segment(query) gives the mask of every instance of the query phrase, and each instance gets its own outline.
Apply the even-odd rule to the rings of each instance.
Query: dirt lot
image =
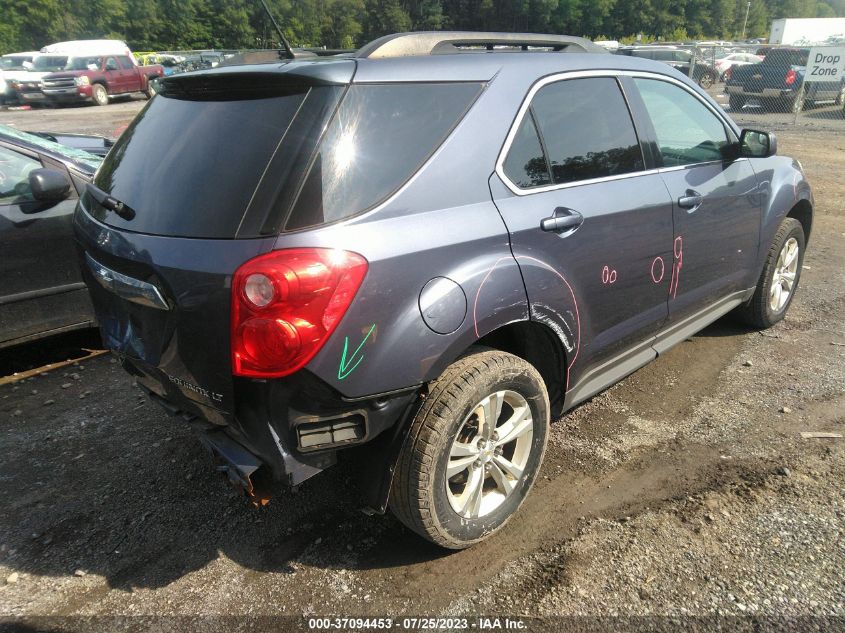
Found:
[[[160,629],[172,624],[233,630],[236,622],[215,620],[213,616],[297,616],[288,623],[303,624],[302,615],[499,615],[520,618],[529,630],[548,624],[581,630],[727,627],[749,630],[844,630],[845,622],[845,439],[802,439],[804,431],[845,431],[845,135],[802,128],[779,132],[781,152],[800,158],[816,190],[816,220],[799,292],[786,321],[764,333],[748,331],[724,319],[553,424],[543,475],[520,513],[499,536],[468,551],[448,554],[424,543],[389,517],[366,517],[357,511],[350,473],[342,468],[324,473],[257,511],[224,485],[190,431],[147,402],[107,355],[0,387],[3,460],[0,465],[0,613],[12,627],[27,622],[36,630]],[[0,113],[0,121],[22,128],[111,132],[125,123],[144,102],[129,102],[100,108]],[[203,620],[122,618],[123,616],[210,616]]]

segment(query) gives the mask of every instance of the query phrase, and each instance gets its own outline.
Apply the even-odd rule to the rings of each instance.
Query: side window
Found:
[[[681,62],[690,63],[692,55],[685,51],[674,51],[674,60]]]
[[[125,56],[121,56],[117,58],[122,68],[127,70],[133,68],[133,64],[129,58]]]
[[[119,66],[114,58],[108,58],[106,62],[105,69],[111,71],[119,70]]]
[[[548,155],[553,183],[558,184],[636,172],[644,169],[643,157],[630,114],[617,82],[614,78],[599,77],[565,80],[545,86],[537,92],[532,103],[539,131]]]
[[[722,160],[722,150],[729,142],[725,127],[721,120],[699,100],[684,89],[665,81],[649,79],[635,78],[634,81],[641,95],[654,127],[664,166],[680,166],[718,160]]]
[[[42,167],[41,162],[35,159],[0,146],[0,205],[7,205],[34,201],[28,178],[31,171]]]
[[[503,170],[510,180],[520,188],[529,188],[547,185],[551,184],[551,177],[531,112],[525,114],[513,141],[503,165]]]
[[[656,50],[653,55],[653,59],[660,61],[673,61],[675,58],[675,51],[669,50]]]

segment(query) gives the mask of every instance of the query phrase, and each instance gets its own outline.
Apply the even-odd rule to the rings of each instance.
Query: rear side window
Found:
[[[551,178],[547,162],[538,135],[530,109],[523,118],[503,165],[504,172],[512,182],[521,188],[529,188],[547,185],[551,184]]]
[[[285,225],[288,231],[347,218],[377,205],[401,187],[442,143],[481,91],[481,83],[353,84],[331,122],[307,175],[296,203]]]
[[[721,120],[698,99],[685,90],[673,84],[659,80],[635,78],[634,81],[640,93],[652,122],[663,159],[664,166],[679,166],[719,160],[723,159],[722,151],[728,142],[726,130]]]
[[[614,78],[600,77],[566,80],[544,86],[536,93],[531,106],[549,159],[553,184],[558,184],[636,172],[644,169],[643,158],[632,120],[619,86]]]

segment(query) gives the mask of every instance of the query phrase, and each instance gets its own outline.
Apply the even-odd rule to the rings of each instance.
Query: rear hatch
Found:
[[[227,68],[166,78],[159,93],[134,120],[109,153],[88,191],[82,196],[75,220],[84,273],[91,291],[105,344],[119,355],[142,383],[181,409],[196,412],[213,421],[226,422],[234,411],[230,348],[230,290],[232,274],[243,262],[271,249],[278,233],[278,219],[291,203],[320,136],[352,76],[355,65],[351,60],[341,60]]]

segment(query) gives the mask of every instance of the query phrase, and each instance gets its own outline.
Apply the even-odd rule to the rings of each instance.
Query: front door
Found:
[[[633,80],[650,119],[663,165],[660,171],[673,200],[674,235],[670,283],[670,320],[676,321],[701,310],[754,285],[760,226],[760,198],[756,176],[748,159],[730,159],[729,146],[738,141],[718,114],[688,89],[672,82],[654,78],[637,77]]]
[[[654,356],[648,342],[667,318],[667,293],[672,247],[672,202],[659,174],[647,166],[624,96],[616,76],[591,76],[546,82],[531,92],[490,183],[494,200],[507,225],[511,237],[512,249],[523,275],[533,318],[547,325],[560,337],[567,351],[568,390],[597,371],[602,364],[635,346],[646,356]]]
[[[43,203],[34,199],[28,178],[31,171],[43,167],[38,155],[20,152],[0,144],[0,241],[2,248],[0,259],[0,329],[0,346],[27,337],[92,320],[90,302],[79,271],[71,226],[71,220],[77,199],[75,195],[56,203]],[[64,168],[50,163],[51,168]]]

